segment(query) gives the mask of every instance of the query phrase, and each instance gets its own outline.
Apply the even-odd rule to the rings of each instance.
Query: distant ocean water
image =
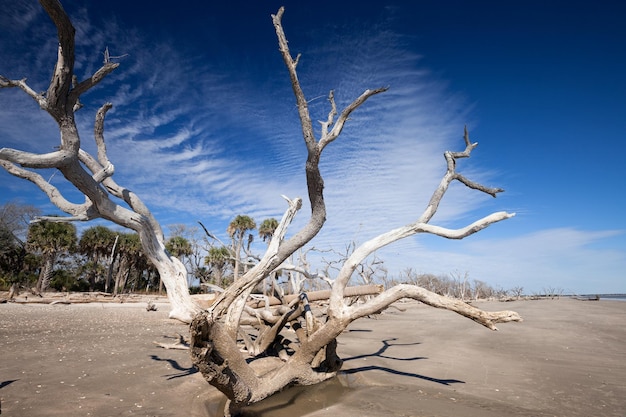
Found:
[[[597,296],[599,296],[601,301],[602,300],[609,300],[622,301],[626,301],[626,294],[597,294]],[[588,298],[592,298],[596,297],[596,295],[596,294],[585,294],[580,297]]]

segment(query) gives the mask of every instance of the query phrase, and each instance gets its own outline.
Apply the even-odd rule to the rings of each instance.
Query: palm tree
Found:
[[[232,263],[232,255],[230,249],[224,246],[218,247],[213,246],[209,249],[208,254],[205,258],[205,264],[210,268],[214,283],[219,286],[223,286],[224,270],[225,272],[226,267]]]
[[[274,218],[269,218],[264,220],[263,221],[258,229],[258,233],[264,242],[269,242],[278,226],[278,221]]]
[[[6,279],[11,282],[13,275],[17,275],[19,271],[17,267],[19,256],[23,251],[23,248],[10,230],[1,223],[0,224],[0,278]]]
[[[0,206],[0,280],[4,280],[7,283],[16,284],[25,279],[25,273],[28,268],[28,264],[26,262],[28,253],[25,246],[26,236],[30,221],[41,213],[34,206],[24,205],[12,202],[7,202]]]
[[[108,256],[115,241],[115,233],[104,226],[95,226],[85,230],[82,235],[78,245],[80,253],[88,257],[88,261],[85,265],[90,288],[90,291],[94,291],[98,275],[103,273],[104,267],[101,263],[102,259]]]
[[[243,245],[244,238],[247,232],[256,229],[256,223],[251,217],[244,215],[237,215],[235,219],[230,223],[227,229],[227,233],[232,238],[233,249],[235,261],[233,277],[234,277],[234,281],[238,281],[241,258],[241,252]],[[248,240],[248,249],[253,239],[253,235],[249,233]]]
[[[149,262],[143,251],[138,233],[120,233],[119,236],[117,254],[118,268],[117,270],[113,295],[116,296],[121,289],[122,292],[129,278],[134,272],[136,280],[149,266]]]
[[[55,263],[60,255],[66,252],[71,252],[75,249],[77,242],[76,228],[73,224],[64,222],[41,221],[33,224],[29,227],[27,239],[27,249],[41,253],[43,261],[35,291],[40,294],[46,290],[50,281]]]
[[[182,263],[184,257],[189,257],[194,253],[193,248],[190,242],[185,238],[181,236],[172,236],[165,244],[166,250],[172,255],[178,258]],[[160,288],[159,292],[161,292],[162,283],[160,280]],[[187,276],[188,281],[188,285],[190,285],[189,278],[189,273]]]
[[[182,260],[183,257],[193,255],[193,250],[190,242],[185,238],[181,236],[173,236],[165,243],[165,247],[170,254]]]

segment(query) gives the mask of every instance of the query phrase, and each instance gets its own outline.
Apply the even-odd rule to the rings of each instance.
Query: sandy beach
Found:
[[[418,416],[422,417],[583,416],[626,416],[626,301],[581,301],[563,298],[555,300],[474,303],[485,310],[516,310],[524,317],[524,323],[501,324],[498,332],[493,332],[451,312],[431,308],[416,302],[400,303],[405,312],[392,309],[376,317],[356,321],[339,339],[339,353],[345,361],[344,370],[338,378],[317,386],[293,388],[251,408],[245,416]],[[186,326],[167,318],[168,304],[159,302],[157,312],[147,312],[144,303],[48,305],[0,304],[0,400],[2,416],[216,416],[224,399],[191,366],[188,351],[159,349],[153,342],[171,342],[176,333],[186,333]]]

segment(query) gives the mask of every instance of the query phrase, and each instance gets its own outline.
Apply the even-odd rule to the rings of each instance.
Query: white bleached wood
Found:
[[[40,0],[41,4],[56,26],[59,41],[57,59],[50,84],[45,94],[38,94],[26,84],[26,80],[12,80],[0,75],[0,88],[19,88],[32,98],[57,122],[60,134],[59,150],[51,153],[37,154],[6,148],[0,149],[0,165],[12,175],[30,181],[39,187],[49,198],[52,203],[70,216],[54,219],[54,221],[84,221],[96,218],[103,218],[136,231],[139,235],[144,252],[157,269],[166,287],[171,307],[170,317],[189,323],[199,310],[188,293],[186,268],[177,258],[172,256],[165,250],[163,233],[160,226],[138,196],[113,181],[114,166],[108,159],[103,135],[105,114],[112,107],[108,102],[97,112],[94,132],[98,153],[96,159],[81,148],[81,141],[73,114],[81,107],[79,98],[117,68],[120,64],[107,62],[90,77],[79,83],[73,73],[74,65],[74,28],[60,3],[54,0]],[[69,182],[85,195],[85,204],[75,204],[67,201],[58,189],[46,181],[33,169],[57,168]],[[110,197],[116,197],[125,202],[126,207],[115,202]]]

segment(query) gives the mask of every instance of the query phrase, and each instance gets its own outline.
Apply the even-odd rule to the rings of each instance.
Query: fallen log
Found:
[[[344,293],[344,297],[351,297],[373,295],[377,295],[383,292],[384,288],[382,285],[362,285],[360,286],[356,286],[346,287]],[[253,308],[261,308],[266,306],[266,300],[269,300],[269,305],[271,306],[283,304],[283,301],[275,297],[265,297],[262,299],[252,300],[247,303],[247,305]],[[331,290],[321,290],[317,291],[305,292],[309,301],[317,301],[328,300],[331,294]],[[300,294],[292,294],[284,296],[285,303],[289,304],[300,296]]]

